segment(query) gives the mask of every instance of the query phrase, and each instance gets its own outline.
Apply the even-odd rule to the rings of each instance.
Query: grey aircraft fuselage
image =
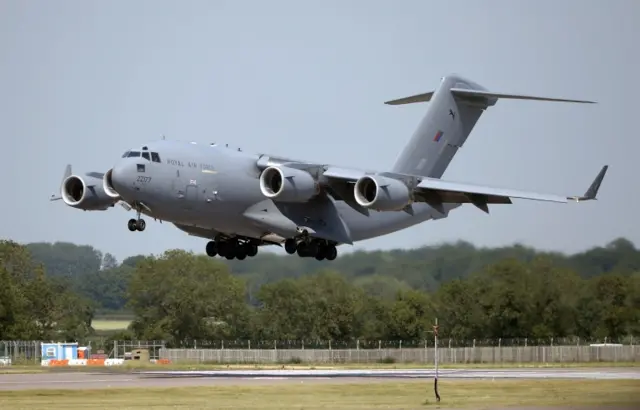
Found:
[[[219,145],[205,145],[168,140],[159,140],[145,144],[146,151],[158,153],[160,162],[153,162],[140,157],[122,157],[112,168],[111,179],[114,188],[127,203],[142,202],[149,208],[141,212],[154,218],[174,223],[181,229],[197,228],[189,232],[213,239],[217,233],[260,239],[266,234],[273,232],[282,237],[287,238],[299,234],[297,225],[280,213],[271,199],[265,198],[260,189],[259,177],[262,171],[256,165],[262,155],[249,153]],[[361,214],[343,202],[337,200],[336,207],[346,224],[353,242],[388,234],[431,219],[446,217],[425,203],[415,203],[413,215],[402,212],[373,212],[368,216]],[[275,214],[269,221],[257,222],[247,210],[257,207],[266,209]],[[462,204],[446,204],[447,213]],[[126,154],[132,152],[145,152],[141,149],[130,150]],[[144,165],[144,172],[139,172],[138,165]]]

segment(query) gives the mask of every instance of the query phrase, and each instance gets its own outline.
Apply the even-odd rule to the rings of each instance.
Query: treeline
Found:
[[[262,285],[275,282],[282,279],[303,277],[327,268],[340,273],[350,282],[378,295],[387,297],[395,295],[397,291],[411,289],[432,292],[454,279],[465,278],[489,265],[511,258],[524,262],[530,262],[537,258],[544,258],[555,267],[571,269],[581,277],[586,279],[613,272],[625,275],[640,271],[640,251],[628,240],[620,238],[602,247],[595,247],[584,252],[571,255],[553,252],[542,252],[525,246],[517,245],[499,248],[480,248],[463,241],[409,250],[400,250],[365,252],[355,252],[343,255],[331,263],[319,262],[312,258],[302,258],[263,252],[256,257],[240,261],[219,260],[229,267],[234,275],[248,281],[247,297],[250,303],[257,304],[256,293]],[[59,242],[55,243],[33,243],[26,245],[34,260],[42,263],[50,277],[67,278],[77,293],[93,301],[95,309],[102,311],[119,311],[126,308],[126,290],[137,261],[146,256],[142,255],[130,257],[120,263],[109,253],[104,254],[92,247]]]
[[[91,323],[93,316],[93,310],[89,301],[71,290],[65,280],[58,280],[46,274],[42,264],[34,262],[26,248],[13,242],[0,241],[0,340],[50,340],[60,338],[70,340],[82,339],[92,333]]]
[[[13,283],[0,294],[0,338],[34,338],[33,330],[72,336],[87,328],[96,308],[128,308],[135,317],[129,330],[121,337],[164,340],[176,345],[191,340],[251,339],[256,340],[343,340],[358,339],[381,340],[412,340],[429,338],[433,319],[438,316],[441,336],[459,339],[580,337],[584,339],[616,339],[629,335],[640,335],[640,274],[638,252],[627,240],[617,240],[606,247],[571,256],[535,252],[519,246],[496,250],[478,249],[464,243],[410,251],[378,252],[380,265],[371,265],[363,253],[341,257],[332,264],[316,264],[291,256],[264,256],[262,268],[236,274],[237,264],[173,249],[159,256],[130,258],[119,265],[111,256],[72,259],[73,251],[81,252],[82,247],[72,248],[67,244],[21,246],[11,242],[1,242],[1,276]],[[291,271],[279,277],[266,275],[264,285],[255,280],[259,272],[274,272],[267,262],[286,259],[293,265],[307,263],[306,271]],[[65,257],[51,258],[52,268],[41,262],[46,251],[68,246]],[[410,280],[419,271],[432,279],[418,287]],[[591,260],[600,270],[590,267],[586,274],[574,267]],[[70,268],[95,269],[91,274]],[[42,308],[44,300],[53,310]],[[39,278],[40,285],[35,287],[33,278]]]

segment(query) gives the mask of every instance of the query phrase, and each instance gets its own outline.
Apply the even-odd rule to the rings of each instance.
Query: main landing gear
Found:
[[[290,238],[285,241],[284,245],[286,253],[291,254],[297,253],[301,257],[315,257],[315,259],[320,261],[325,259],[331,261],[337,257],[337,250],[335,244],[329,242],[325,240],[316,238],[310,239],[298,239]]]
[[[208,242],[206,246],[206,254],[211,257],[218,255],[227,259],[230,260],[234,259],[243,260],[247,257],[252,257],[258,254],[258,246],[254,243],[247,241],[242,243],[239,239],[230,239]]]

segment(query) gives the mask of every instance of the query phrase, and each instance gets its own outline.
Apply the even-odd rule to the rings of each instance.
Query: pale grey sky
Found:
[[[65,165],[71,162],[75,172],[106,171],[126,149],[160,137],[202,142],[226,142],[244,149],[318,161],[385,170],[390,168],[421,118],[427,105],[384,106],[385,100],[432,90],[444,74],[459,73],[495,91],[598,100],[599,105],[586,105],[502,100],[487,111],[445,174],[446,179],[560,194],[582,194],[603,164],[611,165],[597,202],[569,205],[519,201],[512,205],[494,206],[489,216],[469,205],[453,212],[448,218],[354,245],[356,249],[407,247],[464,239],[479,245],[497,246],[519,242],[540,248],[576,252],[623,235],[640,244],[638,169],[639,135],[637,126],[640,62],[640,2],[635,0],[439,1],[414,0],[230,1],[80,1],[0,0],[0,133],[2,137],[1,186],[4,198],[0,206],[1,236],[19,241],[70,241],[94,246],[119,257],[182,248],[202,252],[206,241],[188,236],[170,224],[148,223],[146,232],[131,234],[125,226],[130,215],[119,207],[103,213],[79,211],[47,199],[58,189]]]

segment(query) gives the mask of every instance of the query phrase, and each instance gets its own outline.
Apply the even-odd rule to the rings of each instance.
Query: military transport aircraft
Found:
[[[320,163],[314,163],[264,154],[248,153],[222,145],[159,140],[128,150],[106,173],[90,172],[83,175],[71,175],[71,165],[67,166],[58,196],[53,196],[50,200],[62,200],[69,206],[84,210],[105,210],[119,203],[127,210],[135,210],[138,216],[128,221],[129,231],[144,231],[146,224],[140,216],[144,214],[157,220],[170,222],[188,234],[208,239],[205,252],[210,256],[242,259],[255,256],[262,245],[283,245],[287,253],[333,261],[337,255],[336,246],[388,234],[426,221],[446,218],[452,210],[468,202],[488,214],[490,204],[512,204],[511,198],[558,202],[594,200],[608,167],[604,166],[583,196],[563,196],[519,191],[443,180],[441,176],[458,150],[462,146],[484,110],[496,103],[498,99],[514,99],[593,103],[589,101],[548,98],[490,92],[476,83],[457,75],[442,77],[439,87],[434,91],[386,102],[395,105],[429,101],[425,115],[391,170],[365,170]]]

